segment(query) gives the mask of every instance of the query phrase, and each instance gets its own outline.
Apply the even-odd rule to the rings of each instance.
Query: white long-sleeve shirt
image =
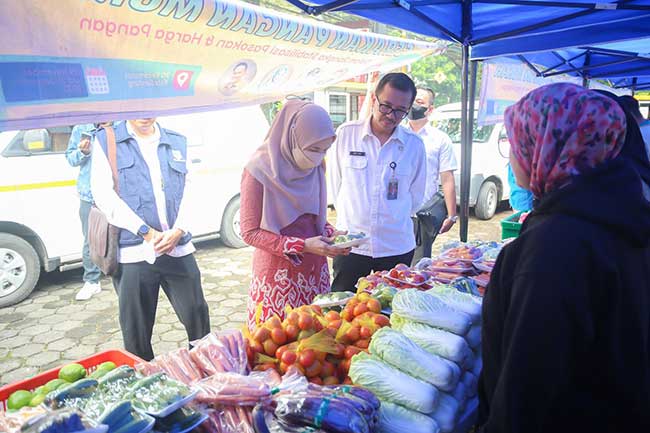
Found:
[[[346,123],[339,127],[336,140],[328,152],[327,161],[327,179],[337,212],[337,227],[353,232],[363,232],[371,236],[370,241],[352,250],[353,253],[377,258],[405,254],[415,248],[415,240],[411,217],[419,208],[423,201],[426,184],[426,156],[423,142],[417,135],[402,126],[398,126],[393,134],[385,144],[381,145],[379,140],[372,132],[369,119]],[[398,190],[397,199],[387,200],[388,185],[393,175],[398,182]],[[393,161],[396,165],[394,171],[390,166]]]
[[[113,180],[110,165],[106,154],[102,151],[94,151],[92,155],[91,178],[91,189],[96,206],[105,214],[110,224],[137,235],[139,228],[146,223],[120,198],[113,188]],[[136,134],[127,122],[127,131],[136,141],[143,157],[149,169],[158,215],[163,231],[169,230],[165,205],[165,196],[157,150],[160,143],[160,133],[158,125],[154,125],[155,133],[150,137],[141,137]],[[156,254],[151,243],[143,242],[142,244],[120,248],[118,257],[120,263],[135,263],[145,261],[153,263],[160,254]],[[173,228],[186,231],[189,215],[188,204],[189,200],[184,198],[181,202],[178,215]],[[167,255],[174,257],[182,257],[194,252],[196,247],[189,241],[186,245],[179,245]],[[95,138],[94,149],[101,149],[100,145]],[[189,171],[186,180],[186,190],[190,180]]]

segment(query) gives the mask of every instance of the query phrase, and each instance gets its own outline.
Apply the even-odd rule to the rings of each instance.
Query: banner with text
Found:
[[[22,0],[18,2],[0,1],[0,130],[31,128],[211,110],[267,102],[325,87],[372,71],[388,71],[411,63],[424,56],[443,53],[445,45],[407,40],[342,28],[313,20],[272,11],[237,1],[209,0],[59,0],[52,2],[37,0]]]
[[[502,122],[505,109],[516,102],[528,93],[538,87],[557,82],[570,82],[582,86],[582,79],[565,75],[560,75],[549,77],[539,77],[526,65],[519,61],[505,58],[486,60],[483,65],[481,85],[477,119],[478,125],[484,125]],[[628,90],[613,89],[595,81],[590,81],[590,89],[603,89],[618,94],[628,94]]]

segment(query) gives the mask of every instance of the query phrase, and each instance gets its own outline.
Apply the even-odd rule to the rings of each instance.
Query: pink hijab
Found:
[[[264,187],[261,228],[278,234],[303,214],[312,214],[317,216],[319,229],[324,231],[327,208],[327,195],[323,159],[326,152],[334,141],[335,135],[331,119],[324,109],[310,102],[299,100],[291,100],[285,104],[274,120],[262,146],[253,155],[246,168]]]
[[[616,157],[621,151],[625,140],[626,130],[626,116],[616,102],[596,92],[568,83],[558,83],[543,86],[530,92],[514,105],[507,108],[505,112],[505,125],[511,145],[511,151],[522,169],[530,175],[530,184],[528,189],[538,198],[570,183],[573,177]]]

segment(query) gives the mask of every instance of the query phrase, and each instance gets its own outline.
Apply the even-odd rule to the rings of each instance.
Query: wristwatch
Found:
[[[150,229],[146,224],[143,224],[138,230],[137,234],[143,238],[149,233]]]
[[[457,222],[459,218],[458,215],[453,215],[455,216],[449,216],[448,219],[455,223]]]

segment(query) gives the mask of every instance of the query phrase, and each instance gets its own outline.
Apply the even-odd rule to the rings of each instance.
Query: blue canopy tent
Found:
[[[420,34],[456,42],[462,44],[463,58],[461,89],[462,131],[461,169],[460,236],[463,241],[467,240],[469,209],[469,194],[471,163],[471,127],[473,120],[476,81],[477,61],[488,58],[554,50],[578,46],[587,46],[646,37],[650,36],[650,0],[622,0],[599,3],[589,0],[338,0],[310,0],[308,4],[300,0],[286,0],[308,14],[317,15],[332,11],[341,11],[360,16]]]
[[[589,79],[607,79],[614,88],[630,88],[632,91],[650,89],[650,38],[642,38],[642,39],[590,46],[572,48],[539,53],[526,53],[515,56],[526,64],[540,77],[548,77],[565,74],[582,77],[586,84]]]

